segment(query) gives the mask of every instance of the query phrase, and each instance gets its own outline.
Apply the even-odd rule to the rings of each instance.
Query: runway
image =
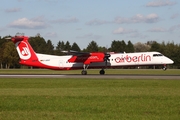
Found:
[[[164,79],[173,80],[180,80],[180,76],[178,75],[141,75],[129,74],[113,75],[115,74],[111,75],[91,75],[93,74],[87,75],[81,75],[69,74],[59,75],[55,74],[51,75],[53,74],[45,75],[41,74],[37,75],[33,74],[29,75],[15,74],[17,75],[13,74],[13,75],[2,74],[1,73],[0,78],[86,78],[101,79],[162,79],[166,80]]]

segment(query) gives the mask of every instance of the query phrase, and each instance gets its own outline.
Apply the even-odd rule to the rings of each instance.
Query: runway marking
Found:
[[[155,80],[161,79],[176,80],[180,80],[180,76],[178,75],[133,75],[135,74],[131,75],[95,75],[97,74],[91,75],[93,74],[87,75],[81,75],[77,74],[79,75],[72,74],[60,75],[56,74],[52,75],[51,74],[47,75],[48,74],[44,75],[43,74],[35,75],[22,75],[18,74],[14,75],[10,74],[12,75],[2,74],[4,75],[0,75],[0,78],[85,78],[89,79],[87,78],[100,79],[98,78],[103,79],[157,79]]]
[[[62,77],[66,75],[0,75],[0,78],[4,78],[2,77],[7,78],[19,78],[17,77],[22,78],[46,78],[47,77],[48,78],[53,77],[51,78],[58,77]]]

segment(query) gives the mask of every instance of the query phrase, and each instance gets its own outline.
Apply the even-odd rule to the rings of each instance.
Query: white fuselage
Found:
[[[107,67],[111,67],[128,66],[134,66],[151,65],[159,65],[172,64],[173,62],[172,60],[158,52],[140,52],[138,53],[113,53],[109,58],[109,60],[107,64]],[[72,69],[83,68],[83,63],[77,62],[73,62],[71,63],[67,61],[72,57],[72,55],[62,56],[49,55],[43,54],[38,54],[37,52],[36,56],[37,55],[39,62],[40,62],[45,65],[50,66],[55,68],[53,69]],[[105,66],[105,62],[94,62],[89,65],[89,68],[96,68],[103,67]]]

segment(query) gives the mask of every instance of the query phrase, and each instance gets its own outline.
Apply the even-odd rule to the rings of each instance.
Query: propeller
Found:
[[[107,62],[110,61],[109,57],[112,56],[108,53],[103,53],[105,54],[104,58],[105,64],[105,68],[107,68]]]

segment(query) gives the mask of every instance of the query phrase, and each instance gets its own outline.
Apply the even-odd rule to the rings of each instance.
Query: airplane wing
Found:
[[[69,52],[70,54],[79,56],[84,55],[90,55],[90,53],[88,52],[81,52],[70,50]]]
[[[67,51],[63,50],[61,52],[71,55],[79,56],[84,55],[90,55],[90,53],[88,52],[80,52],[72,50]]]
[[[69,62],[80,62],[85,64],[89,64],[95,62],[107,62],[109,60],[110,54],[105,53],[101,52],[90,52],[92,53],[86,52],[79,52],[70,50],[69,53],[73,55],[68,61]]]

